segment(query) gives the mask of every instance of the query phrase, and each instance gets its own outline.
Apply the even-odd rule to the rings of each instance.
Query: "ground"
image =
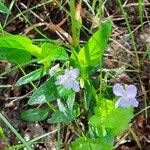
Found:
[[[109,41],[109,46],[104,55],[104,62],[103,67],[106,69],[113,69],[120,68],[117,73],[110,73],[113,75],[107,80],[111,86],[117,83],[133,84],[137,86],[138,90],[138,101],[140,102],[140,106],[135,109],[135,116],[133,119],[131,124],[132,128],[138,137],[139,145],[131,133],[126,130],[123,134],[116,138],[116,150],[136,150],[140,149],[145,150],[150,150],[150,71],[150,53],[148,57],[147,51],[150,47],[150,2],[147,0],[143,1],[143,26],[141,25],[137,0],[128,0],[124,2],[123,8],[126,10],[132,32],[134,33],[135,43],[137,48],[140,67],[137,63],[137,59],[126,23],[118,4],[117,0],[107,0],[103,7],[102,21],[109,17],[113,20],[113,28],[111,37]],[[17,0],[15,1],[5,1],[5,5],[9,7],[12,3],[12,7],[11,13],[7,18],[5,14],[0,14],[0,21],[4,27],[5,31],[12,34],[24,34],[33,39],[45,39],[45,37],[58,41],[62,41],[66,43],[70,42],[71,30],[70,18],[65,10],[69,10],[69,6],[68,1],[60,1],[58,4],[57,1],[47,2],[43,0],[32,0],[28,1],[24,0]],[[19,87],[15,87],[13,86],[22,75],[21,71],[17,67],[15,70],[15,65],[5,61],[0,61],[0,109],[3,113],[17,130],[24,137],[32,139],[50,131],[53,131],[58,127],[54,125],[49,125],[45,122],[31,123],[25,122],[20,119],[20,112],[29,108],[27,101],[32,93],[32,86],[29,84]],[[86,3],[84,1],[80,6],[80,1],[76,2],[77,6],[77,11],[79,11],[84,26],[93,32],[97,30],[98,24],[98,18],[92,14]],[[45,150],[56,149],[54,141],[56,137],[55,133],[43,139],[35,150]],[[66,145],[73,140],[74,136],[68,128],[64,125],[61,137],[62,137],[64,143],[63,149],[66,149]],[[0,119],[0,124],[4,129],[10,144],[16,144],[17,141],[14,135],[4,124]],[[81,44],[88,40],[91,34],[82,28],[81,31]],[[31,65],[24,67],[24,71],[28,73],[35,69],[38,65]],[[5,143],[0,138],[0,149],[4,149]],[[83,129],[86,126],[85,119],[80,119]],[[43,78],[36,83],[39,85],[45,81]],[[144,104],[146,99],[147,105]],[[143,27],[143,31],[141,31],[141,27]],[[91,5],[91,1],[86,1],[90,3]],[[38,29],[38,32],[34,29]]]

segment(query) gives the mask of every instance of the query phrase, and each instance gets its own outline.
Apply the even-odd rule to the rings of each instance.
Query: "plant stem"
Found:
[[[138,136],[135,134],[134,130],[130,127],[128,128],[130,133],[131,133],[137,144],[140,149],[142,148],[140,143],[139,140]]]
[[[139,72],[140,70],[140,63],[138,55],[138,51],[136,45],[135,39],[129,23],[127,15],[123,7],[121,0],[118,0],[118,2],[120,6],[120,8],[124,17],[128,30],[132,43],[134,51],[135,51],[136,59],[138,70],[137,71],[137,75],[139,79],[141,87],[142,89],[142,81],[141,81]],[[139,12],[141,16],[141,17],[142,18],[142,9],[141,11],[142,8],[141,7],[142,3],[141,5],[142,0],[139,0],[139,6],[140,4],[139,8],[140,10],[139,11],[141,12]],[[147,107],[146,95],[144,93],[144,99],[145,107]],[[146,119],[147,117],[148,113],[147,115],[147,110],[145,110],[145,115]],[[141,21],[143,20],[141,19]]]
[[[126,23],[129,33],[132,43],[134,51],[135,51],[136,58],[138,69],[140,68],[140,64],[139,60],[138,53],[136,45],[134,36],[131,29],[127,15],[123,7],[121,0],[118,0],[119,5],[121,10]]]
[[[72,35],[72,41],[73,39],[72,44],[74,47],[78,47],[79,45],[79,41],[80,31],[80,27],[78,25],[78,21],[76,17],[76,12],[77,14],[75,4],[75,0],[70,0],[70,11],[71,21],[72,27],[71,25]]]
[[[6,26],[6,24],[10,14],[11,14],[11,11],[14,4],[15,0],[12,0],[10,5],[9,8],[9,12],[6,17],[4,22],[3,27],[4,29]]]
[[[5,135],[1,126],[0,127],[0,136],[4,141],[7,146],[8,146],[9,150],[13,150],[10,145]]]
[[[61,150],[61,141],[60,128],[60,124],[59,122],[58,127],[57,140],[58,141],[57,144],[58,150]]]
[[[16,130],[9,122],[3,115],[4,114],[0,113],[0,118],[10,129],[22,143],[26,146],[27,150],[32,150],[32,148],[30,146],[21,136]]]

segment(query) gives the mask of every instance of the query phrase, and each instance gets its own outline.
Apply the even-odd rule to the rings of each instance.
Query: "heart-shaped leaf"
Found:
[[[33,81],[37,80],[42,77],[46,74],[46,72],[44,68],[39,68],[41,69],[38,69],[20,78],[15,85],[15,86],[19,86],[30,82]]]
[[[49,43],[45,43],[41,46],[42,50],[40,57],[38,59],[38,63],[42,63],[47,65],[47,61],[48,62],[48,66],[49,65],[51,61],[60,60],[67,60],[69,58],[68,55],[63,47],[59,46]]]
[[[102,63],[102,61],[103,55],[105,51],[108,46],[108,41],[111,34],[112,25],[112,21],[109,19],[102,23],[101,23],[99,28],[98,31],[95,32],[86,43],[79,51],[77,54],[74,50],[71,56],[71,61],[72,65],[76,66],[77,68],[80,65],[82,67],[83,71],[84,69],[90,71],[101,63]]]
[[[47,81],[36,90],[30,98],[28,102],[29,105],[40,104],[41,104],[52,101],[57,99],[58,92],[55,84],[55,80],[52,78],[51,78]]]
[[[13,48],[5,48],[0,46],[0,58],[1,60],[5,60],[9,61],[13,63],[20,64],[25,64],[29,62],[31,60],[31,56],[29,52],[22,50],[21,51],[18,47],[17,49]]]
[[[49,111],[48,109],[34,108],[36,109],[30,109],[21,113],[21,119],[29,122],[42,121],[46,119],[48,115]]]
[[[64,122],[62,123],[67,123],[66,117],[65,116],[62,112],[58,111],[57,111],[53,113],[51,118],[46,121],[51,124],[61,123]]]
[[[18,54],[21,50],[29,52],[32,55],[38,57],[41,53],[41,48],[40,48],[35,45],[33,45],[31,40],[25,36],[15,35],[6,34],[6,35],[1,36],[0,39],[0,50],[6,49],[5,50],[9,49],[8,50],[9,53],[9,50],[13,49],[13,50],[15,49],[19,51]],[[23,55],[20,55],[20,59],[22,56]]]
[[[84,47],[82,48],[81,49],[78,54],[78,59],[80,63],[80,65],[84,67],[85,66],[94,66],[100,63],[101,58],[102,59],[104,52],[106,49],[108,45],[108,40],[111,34],[112,22],[111,20],[107,20],[107,21],[101,24],[97,32],[94,33],[87,43],[86,43]]]

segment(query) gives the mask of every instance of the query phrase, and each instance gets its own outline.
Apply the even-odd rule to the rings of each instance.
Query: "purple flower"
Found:
[[[139,103],[135,97],[136,97],[137,93],[137,89],[134,85],[130,85],[128,86],[124,89],[122,85],[118,83],[114,85],[113,88],[113,93],[117,96],[119,96],[119,98],[115,105],[116,109],[117,108],[120,106],[126,108],[127,108],[131,106],[136,107],[138,107]]]
[[[69,70],[67,69],[66,68],[65,73],[64,75],[60,75],[57,77],[57,81],[54,83],[57,85],[62,85],[66,88],[68,89],[72,89],[76,92],[79,92],[80,89],[78,81],[76,80],[79,75],[79,70],[77,69],[73,69]]]

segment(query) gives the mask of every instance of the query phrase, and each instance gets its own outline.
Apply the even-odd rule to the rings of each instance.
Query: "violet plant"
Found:
[[[21,113],[21,118],[26,121],[33,122],[47,120],[47,123],[52,124],[64,124],[68,125],[77,120],[83,114],[87,114],[88,130],[81,131],[81,129],[76,129],[81,138],[77,138],[68,146],[73,150],[82,150],[86,149],[93,150],[109,150],[113,149],[114,141],[115,137],[123,132],[127,128],[129,123],[133,117],[133,107],[138,107],[138,102],[136,98],[137,90],[134,85],[130,85],[123,89],[123,86],[119,84],[114,85],[112,89],[115,95],[119,97],[117,101],[113,98],[108,98],[104,96],[102,86],[95,86],[93,83],[94,81],[92,77],[94,72],[102,71],[103,55],[108,45],[108,41],[111,34],[112,23],[110,19],[101,24],[99,28],[91,37],[83,47],[78,46],[78,52],[76,47],[72,47],[69,55],[63,46],[58,46],[51,43],[43,43],[39,46],[33,44],[31,40],[24,36],[14,35],[9,35],[7,34],[0,37],[0,59],[9,61],[17,64],[20,66],[30,63],[34,55],[35,60],[41,67],[34,71],[28,74],[26,74],[18,80],[15,86],[19,86],[30,83],[34,86],[34,92],[27,103],[34,107],[33,109],[26,110]],[[34,82],[47,74],[47,80],[39,87],[35,86],[36,82]],[[61,65],[51,65],[59,61]],[[100,76],[100,85],[102,85],[102,76]],[[80,87],[81,81],[82,81],[82,88]],[[53,102],[57,100],[57,105]],[[35,106],[39,105],[39,108],[35,108]],[[41,104],[48,104],[44,105]]]

